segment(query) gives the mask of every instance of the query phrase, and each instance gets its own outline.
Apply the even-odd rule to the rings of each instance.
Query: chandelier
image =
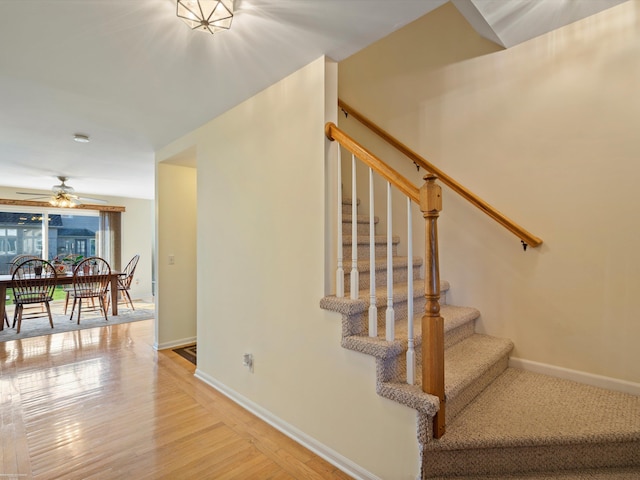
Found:
[[[213,34],[219,31],[226,30],[230,28],[233,18],[233,0],[177,0],[177,9],[176,14],[180,18],[193,30],[197,30],[207,32]]]

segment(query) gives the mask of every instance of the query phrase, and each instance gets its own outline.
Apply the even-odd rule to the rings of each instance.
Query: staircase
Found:
[[[446,304],[447,282],[441,284],[441,314],[445,323],[445,384],[447,433],[440,439],[433,439],[433,417],[440,407],[438,398],[423,392],[421,387],[420,322],[425,306],[424,283],[419,275],[422,259],[397,256],[398,237],[393,241],[394,277],[395,341],[385,341],[386,279],[386,238],[376,241],[376,276],[378,337],[368,336],[369,280],[369,217],[362,215],[352,218],[350,200],[343,204],[343,228],[344,258],[351,259],[351,221],[358,221],[358,264],[360,275],[360,291],[357,300],[329,296],[321,300],[321,307],[342,314],[342,347],[376,357],[377,394],[417,410],[418,442],[423,456],[421,478],[598,479],[640,479],[640,398],[512,368],[507,365],[514,344],[509,340],[475,333],[475,322],[481,313],[474,308]],[[407,299],[410,294],[415,299],[416,385],[406,384],[407,316]],[[412,292],[406,291],[407,266],[411,260],[414,266],[414,287]],[[344,260],[344,271],[347,278],[351,269],[351,260]]]

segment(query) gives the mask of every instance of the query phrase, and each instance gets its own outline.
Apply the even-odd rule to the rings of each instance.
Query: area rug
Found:
[[[173,351],[177,353],[192,363],[197,365],[197,345],[196,344],[173,349]]]
[[[82,309],[80,325],[77,324],[77,311],[72,322],[69,319],[69,315],[64,314],[64,302],[55,302],[51,303],[54,327],[52,330],[47,316],[31,318],[23,318],[20,335],[16,333],[16,329],[4,326],[4,330],[0,331],[0,342],[53,334],[78,330],[132,322],[154,318],[155,308],[153,303],[134,301],[135,310],[128,308],[123,304],[118,307],[119,312],[117,316],[108,315],[107,322],[98,310]],[[13,316],[13,307],[8,307],[8,314],[11,324]]]

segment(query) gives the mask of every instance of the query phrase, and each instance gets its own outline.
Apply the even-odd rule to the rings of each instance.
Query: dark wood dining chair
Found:
[[[22,254],[15,256],[9,263],[9,274],[13,274],[18,265],[27,260],[36,259],[40,259],[41,257],[35,255],[29,254]]]
[[[141,255],[137,254],[133,256],[117,279],[118,291],[118,298],[122,297],[125,304],[133,310],[135,310],[132,300],[129,293],[138,261]],[[109,307],[110,296],[107,299]]]
[[[73,320],[76,304],[78,307],[78,313],[77,322],[79,325],[81,314],[83,300],[98,300],[98,304],[104,315],[105,321],[108,321],[106,299],[110,283],[111,268],[107,261],[99,257],[88,257],[79,263],[74,270],[72,278],[72,290],[70,294],[73,298],[72,310],[71,312],[70,321]]]
[[[19,254],[11,259],[9,263],[9,274],[12,275],[19,264],[27,260],[36,259],[36,260],[42,258],[36,255],[28,254]],[[45,311],[43,305],[34,305],[33,308],[38,308],[43,314]],[[5,309],[5,319],[7,323],[7,326],[9,326],[9,323],[6,312],[6,307]],[[5,301],[11,299],[8,294]]]
[[[57,280],[57,274],[55,268],[47,261],[40,259],[29,259],[16,265],[12,275],[12,289],[15,307],[13,323],[13,327],[17,327],[17,333],[20,333],[22,320],[25,314],[24,307],[29,305],[40,304],[45,306],[51,328],[54,328],[50,306],[53,296]],[[43,312],[30,312],[29,317],[43,316]]]

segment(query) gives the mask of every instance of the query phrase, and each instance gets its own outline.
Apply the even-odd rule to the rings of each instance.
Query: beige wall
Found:
[[[640,2],[632,1],[504,51],[478,36],[450,3],[339,64],[339,96],[543,240],[543,246],[523,252],[518,239],[445,189],[440,225],[442,278],[451,281],[450,302],[478,307],[482,312],[479,330],[515,340],[515,357],[640,383],[640,323],[635,312],[640,284],[640,229],[637,224],[640,145],[636,129],[640,122]],[[341,120],[342,127],[355,132],[358,128],[353,120]],[[412,175],[418,184],[421,174]]]
[[[325,172],[331,170],[325,156],[336,151],[324,137],[325,105],[336,105],[336,65],[321,58],[162,150],[162,155],[176,155],[196,144],[198,199],[198,261],[197,302],[198,376],[262,411],[276,423],[302,436],[384,479],[415,479],[418,463],[415,412],[375,395],[375,364],[373,358],[345,350],[340,346],[341,316],[321,310],[318,305],[325,292],[325,216],[325,191],[335,190]],[[243,366],[243,353],[253,353],[255,361],[253,373]],[[328,109],[327,117],[335,121],[336,107]],[[159,305],[163,305],[162,293],[163,275],[161,270]],[[160,226],[167,213],[159,205]],[[160,230],[159,243],[163,251],[164,233]]]
[[[157,231],[157,270],[158,274],[156,308],[156,347],[163,348],[194,342],[196,335],[197,261],[196,251],[197,217],[197,169],[190,167],[170,164],[168,160],[156,164],[156,197]]]
[[[130,293],[133,299],[142,299],[148,301],[153,300],[152,267],[153,256],[152,251],[154,240],[154,200],[148,200],[133,198],[102,196],[91,194],[92,197],[107,200],[109,205],[124,206],[126,210],[122,217],[122,250],[121,255],[123,268],[134,254],[141,254]],[[16,195],[16,188],[0,187],[0,198],[25,200],[24,196]],[[51,192],[43,191],[44,196]],[[38,190],[28,190],[36,192]]]

